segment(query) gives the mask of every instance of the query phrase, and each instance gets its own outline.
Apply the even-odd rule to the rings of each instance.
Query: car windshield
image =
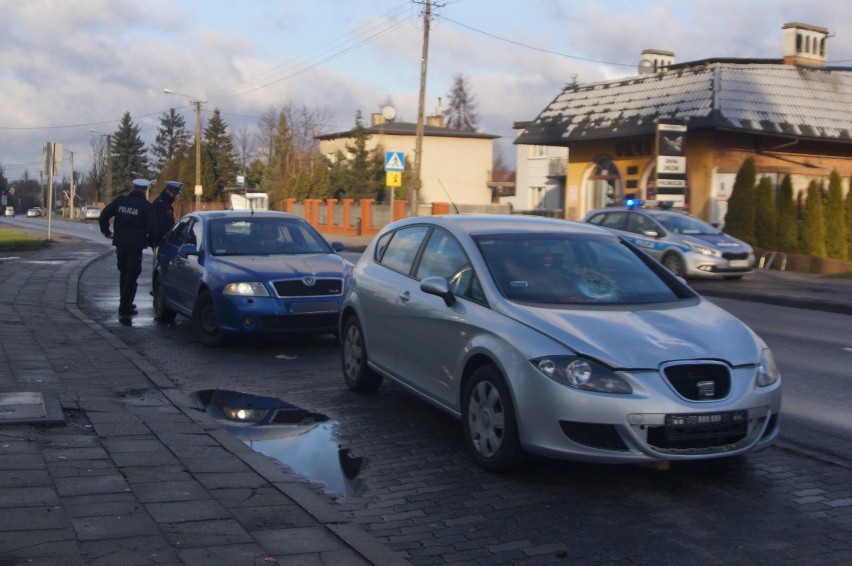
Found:
[[[251,217],[249,218],[224,218],[211,220],[209,224],[210,248],[214,255],[282,255],[305,254],[323,254],[332,252],[328,243],[306,223],[296,219],[287,219],[263,217]]]
[[[583,234],[520,233],[480,236],[475,238],[478,247],[500,292],[511,301],[526,303],[544,303],[551,305],[656,303],[676,300],[683,295],[662,278],[635,252],[615,237]]]
[[[669,231],[676,234],[691,235],[715,235],[721,233],[718,229],[702,221],[690,216],[673,213],[653,213],[652,211],[651,215]]]

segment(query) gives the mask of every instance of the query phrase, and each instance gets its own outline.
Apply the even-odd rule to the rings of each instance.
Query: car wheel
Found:
[[[158,322],[167,324],[174,322],[177,313],[173,310],[165,305],[164,290],[158,279],[155,279],[153,285],[153,303],[154,317]]]
[[[226,337],[219,328],[212,295],[209,291],[203,291],[198,297],[193,310],[192,323],[193,329],[195,334],[202,343],[207,346],[221,346],[225,341]]]
[[[520,444],[516,417],[512,398],[504,379],[497,368],[492,365],[485,365],[474,371],[464,389],[462,400],[462,419],[464,440],[469,450],[478,464],[487,470],[500,471],[515,469],[523,463],[524,454]]]
[[[343,330],[342,359],[343,374],[347,385],[353,392],[368,393],[376,391],[382,383],[383,378],[368,368],[367,361],[367,351],[362,329],[357,316],[351,316],[344,321]]]
[[[682,278],[686,276],[685,264],[681,256],[673,252],[664,256],[662,263],[670,271],[677,276]]]

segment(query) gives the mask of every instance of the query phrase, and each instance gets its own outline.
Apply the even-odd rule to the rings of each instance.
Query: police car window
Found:
[[[167,242],[172,245],[176,246],[180,246],[183,242],[190,225],[191,218],[182,218],[167,236]]]
[[[656,222],[642,214],[634,213],[630,213],[627,225],[627,231],[643,235],[649,231],[660,233],[660,230]]]
[[[626,213],[622,211],[611,211],[609,212],[602,213],[590,219],[590,223],[592,223],[603,227],[615,229],[625,229],[623,228]]]
[[[428,226],[419,225],[402,228],[394,232],[381,257],[378,261],[384,266],[404,274],[410,274],[415,258],[420,246],[428,231]]]

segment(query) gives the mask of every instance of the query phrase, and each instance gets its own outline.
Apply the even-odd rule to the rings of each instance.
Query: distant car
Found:
[[[578,222],[512,215],[450,215],[407,218],[388,225],[377,234],[353,268],[341,316],[342,370],[348,388],[369,394],[387,378],[462,421],[463,441],[478,464],[487,469],[513,468],[527,453],[605,463],[633,463],[717,458],[742,454],[768,446],[778,436],[782,381],[768,346],[745,324],[705,299],[638,248],[608,230]]]
[[[161,322],[172,322],[178,313],[190,317],[196,337],[205,345],[215,346],[223,344],[229,336],[240,334],[336,333],[345,285],[352,264],[337,254],[343,247],[342,243],[329,244],[304,218],[288,213],[264,211],[209,211],[189,214],[180,219],[164,239],[157,251],[152,284],[155,317]]]
[[[42,216],[42,209],[39,207],[33,207],[29,209],[28,208],[26,215],[28,217],[38,217]]]
[[[81,216],[83,220],[95,219],[99,219],[102,209],[103,208],[95,205],[87,205],[82,207],[81,212]]]
[[[4,213],[6,217],[14,217],[15,215],[15,210],[12,206],[7,206]]]
[[[583,221],[612,230],[640,248],[659,261],[676,275],[686,278],[739,278],[754,271],[755,259],[753,248],[746,243],[724,233],[711,225],[684,212],[666,209],[634,207],[610,207],[591,211]]]

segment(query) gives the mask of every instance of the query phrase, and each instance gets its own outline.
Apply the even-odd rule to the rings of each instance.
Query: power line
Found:
[[[582,61],[618,66],[635,67],[635,63],[627,64],[594,59],[559,52],[533,46],[484,31],[441,15],[435,15],[440,19],[475,32],[485,35],[498,40],[529,49],[545,53]]]

